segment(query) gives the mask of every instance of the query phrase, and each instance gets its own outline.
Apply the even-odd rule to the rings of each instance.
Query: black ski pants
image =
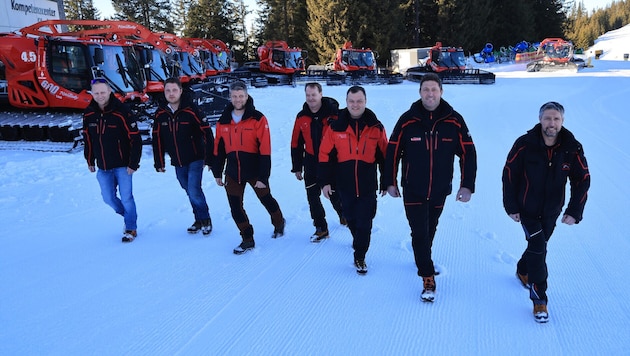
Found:
[[[558,216],[543,218],[530,218],[521,216],[521,223],[524,230],[527,243],[527,247],[521,257],[517,264],[517,272],[523,275],[527,275],[530,286],[530,298],[535,302],[547,302],[548,298],[546,293],[547,287],[548,270],[546,262],[547,248],[547,243],[555,228]]]
[[[376,213],[377,200],[376,199],[376,192],[370,195],[366,195],[357,197],[353,191],[348,192],[342,191],[338,191],[343,209],[343,214],[347,221],[348,227],[353,237],[353,242],[354,256],[355,260],[364,260],[370,244],[372,224]]]
[[[316,174],[310,170],[305,169],[304,176],[304,180],[310,212],[311,217],[313,221],[314,226],[324,229],[328,228],[326,218],[325,210],[321,201],[321,188],[317,182]],[[342,213],[341,202],[338,194],[335,192],[330,195],[330,202],[340,218],[342,217]]]
[[[413,252],[419,276],[424,277],[429,277],[435,274],[434,264],[432,258],[432,244],[436,232],[439,219],[443,210],[445,199],[434,201],[431,200],[422,202],[418,202],[416,198],[411,201],[405,202],[405,210],[411,231]]]

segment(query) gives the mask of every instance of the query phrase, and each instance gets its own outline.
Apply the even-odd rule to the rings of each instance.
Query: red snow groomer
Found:
[[[543,57],[527,64],[527,72],[545,72],[564,71],[577,72],[579,68],[578,64],[575,63],[573,57],[573,43],[560,38],[546,38],[539,45],[537,53]]]
[[[436,73],[441,79],[444,84],[491,84],[495,83],[495,77],[494,73],[477,69],[466,68],[466,59],[462,47],[449,47],[443,46],[441,42],[436,42],[436,45],[430,48],[428,57],[424,59],[423,64],[419,66],[407,69],[407,79],[413,81],[420,81],[423,75],[430,73]]]

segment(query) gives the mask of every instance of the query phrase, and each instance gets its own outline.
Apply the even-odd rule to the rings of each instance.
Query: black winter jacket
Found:
[[[587,192],[590,186],[590,175],[582,146],[568,129],[562,128],[558,134],[558,142],[552,147],[546,146],[542,136],[541,125],[539,124],[517,139],[508,155],[503,172],[503,201],[505,209],[508,214],[520,213],[522,218],[557,218],[561,212],[565,202],[565,189],[567,178],[570,182],[570,199],[565,214],[572,216],[578,222],[582,220],[584,207],[587,199]]]
[[[89,166],[95,166],[95,162],[99,169],[106,170],[122,167],[128,167],[135,170],[139,168],[142,149],[142,141],[137,126],[136,120],[129,109],[115,97],[112,92],[108,105],[102,111],[93,99],[83,113],[83,118],[84,156]]]
[[[173,166],[181,167],[199,160],[204,160],[205,165],[212,166],[214,136],[210,125],[206,118],[202,119],[197,107],[191,102],[181,102],[177,111],[173,112],[167,104],[163,105],[157,110],[153,127],[152,139],[155,168],[160,169],[165,168],[165,153],[169,154]]]
[[[474,192],[477,166],[476,150],[473,141],[463,117],[452,108],[443,98],[436,110],[429,112],[422,104],[421,100],[414,102],[409,110],[400,117],[390,137],[387,150],[384,171],[384,185],[389,186],[397,186],[398,166],[402,159],[401,185],[404,189],[403,194],[406,203],[416,203],[428,200],[442,200],[452,192],[454,157],[458,155],[461,175],[460,187],[465,187]]]

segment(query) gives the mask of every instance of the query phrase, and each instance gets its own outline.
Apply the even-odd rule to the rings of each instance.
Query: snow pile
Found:
[[[601,60],[624,60],[624,55],[630,55],[630,24],[616,30],[608,32],[595,40],[595,44],[585,52],[590,56],[595,56],[596,51],[600,50],[604,53],[598,58]]]

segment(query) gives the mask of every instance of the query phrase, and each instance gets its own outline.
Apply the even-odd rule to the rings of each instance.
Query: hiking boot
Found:
[[[122,242],[125,243],[132,242],[137,236],[137,231],[135,230],[125,230],[125,231],[122,238]]]
[[[201,221],[201,230],[203,235],[208,235],[211,233],[212,229],[212,224],[211,219],[206,219]]]
[[[254,240],[247,240],[249,241],[244,241],[238,246],[233,250],[233,253],[239,255],[251,250],[255,247],[255,243]]]
[[[422,301],[427,302],[433,302],[435,298],[435,294],[436,286],[434,276],[429,276],[431,277],[422,277],[423,279],[423,290],[421,296]]]
[[[315,233],[310,237],[310,241],[314,243],[319,243],[323,241],[328,238],[329,238],[329,233],[328,229],[317,227]]]
[[[340,216],[340,225],[345,226],[349,225],[348,224],[346,219],[344,218],[346,217]]]
[[[199,232],[202,228],[202,222],[198,220],[196,220],[187,230],[188,233],[195,234]]]
[[[356,270],[358,274],[363,275],[367,273],[368,271],[367,266],[364,260],[355,260],[354,263]]]
[[[516,275],[517,277],[524,288],[529,289],[530,287],[529,283],[528,282],[528,274],[524,275],[520,274],[517,270]]]
[[[277,227],[274,228],[274,231],[272,235],[272,238],[276,238],[281,237],[284,235],[284,231],[286,223],[286,221],[287,220],[283,219],[281,226]]]
[[[535,321],[539,323],[546,323],[548,320],[548,316],[547,305],[545,304],[534,304],[533,314],[534,314]]]

